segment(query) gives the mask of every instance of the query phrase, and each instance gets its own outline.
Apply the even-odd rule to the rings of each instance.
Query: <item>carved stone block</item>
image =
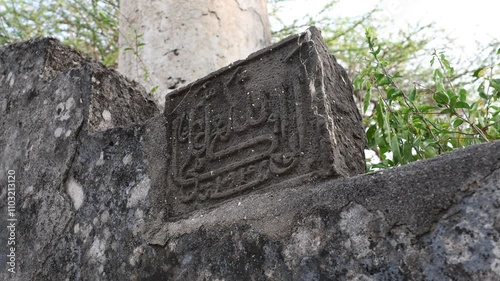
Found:
[[[284,187],[328,177],[345,177],[365,172],[364,151],[365,142],[361,118],[353,99],[353,89],[345,72],[329,52],[317,29],[311,28],[304,33],[290,37],[272,46],[251,55],[245,60],[237,62],[168,95],[165,109],[167,137],[167,189],[164,200],[168,203],[169,220],[201,208],[212,206],[221,201],[243,194],[272,187]]]

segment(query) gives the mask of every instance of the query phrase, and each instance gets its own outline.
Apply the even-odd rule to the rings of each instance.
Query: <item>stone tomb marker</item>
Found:
[[[270,47],[250,55],[246,60],[239,61],[168,95],[166,99],[165,115],[167,122],[167,187],[165,199],[169,207],[169,220],[185,215],[195,210],[211,206],[221,201],[256,190],[263,190],[269,187],[286,187],[328,177],[348,177],[365,172],[364,147],[365,141],[361,118],[353,99],[353,90],[345,71],[328,51],[318,30],[314,27],[301,34],[290,37]]]

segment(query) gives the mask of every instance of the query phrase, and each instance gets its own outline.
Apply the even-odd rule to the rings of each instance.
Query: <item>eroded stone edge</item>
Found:
[[[430,159],[407,165],[402,167],[340,180],[331,180],[321,183],[311,184],[260,194],[251,194],[246,197],[233,199],[221,204],[217,209],[206,211],[197,211],[191,214],[189,218],[156,226],[156,232],[149,232],[144,235],[149,244],[164,246],[171,239],[196,231],[201,227],[208,229],[213,229],[224,225],[247,224],[257,231],[270,237],[277,238],[288,236],[294,227],[294,218],[302,213],[325,205],[333,212],[342,212],[343,208],[352,204],[359,204],[371,212],[382,212],[390,225],[405,225],[416,235],[421,235],[430,231],[432,225],[442,217],[450,207],[476,191],[473,187],[479,182],[482,182],[500,168],[500,162],[495,162],[495,155],[500,155],[500,142],[473,146]],[[433,211],[425,215],[429,217],[429,221],[421,221],[404,218],[397,214],[398,210],[395,206],[390,210],[384,208],[384,202],[370,204],[378,198],[369,193],[380,192],[379,196],[385,196],[390,197],[399,191],[411,196],[411,192],[402,190],[408,187],[418,188],[418,186],[404,183],[406,177],[410,178],[415,170],[424,169],[433,170],[433,174],[425,180],[430,183],[446,176],[453,176],[453,170],[449,170],[447,174],[443,174],[453,163],[471,171],[460,182],[459,186],[437,195],[439,200],[429,201],[437,205],[425,206],[419,210],[420,203],[424,204],[429,202],[418,202],[408,207],[425,213],[427,208]],[[474,158],[480,148],[491,152],[479,159]],[[369,191],[371,182],[378,182],[376,190]],[[391,184],[393,177],[398,177],[403,183]],[[384,184],[392,185],[391,189],[384,190]],[[480,165],[486,157],[490,158],[484,165]],[[454,194],[453,198],[444,198],[450,194]],[[472,162],[469,167],[467,162]],[[444,190],[445,186],[439,187]]]

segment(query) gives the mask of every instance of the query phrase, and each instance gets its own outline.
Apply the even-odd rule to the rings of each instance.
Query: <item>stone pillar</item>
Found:
[[[154,95],[159,104],[163,106],[165,95],[172,90],[188,84],[236,60],[244,58],[251,53],[268,45],[271,39],[266,0],[194,0],[188,1],[166,0],[120,0],[120,7],[121,16],[120,23],[120,41],[119,70],[122,74],[143,84],[149,91],[158,85],[158,89]]]

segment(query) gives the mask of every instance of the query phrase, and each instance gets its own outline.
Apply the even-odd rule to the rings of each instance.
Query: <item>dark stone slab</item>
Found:
[[[0,48],[0,181],[2,185],[0,195],[0,280],[66,280],[79,280],[74,276],[66,275],[60,276],[56,271],[61,272],[61,267],[75,260],[79,246],[60,242],[69,236],[76,215],[89,201],[89,191],[75,182],[72,168],[78,158],[88,156],[89,152],[80,150],[82,138],[116,127],[127,127],[147,120],[160,113],[154,103],[139,85],[126,79],[113,70],[107,69],[101,64],[84,57],[74,50],[61,44],[55,39],[41,38]],[[7,212],[7,173],[10,169],[15,172],[15,210],[13,218],[17,219],[16,254],[16,274],[7,278],[5,267],[8,235],[6,226]],[[57,252],[67,256],[58,266],[50,265],[52,273],[45,275],[40,272],[48,258]],[[102,141],[108,146],[113,141],[108,138]],[[109,155],[103,155],[103,163]]]
[[[275,45],[251,55],[248,59],[235,63],[168,95],[166,100],[168,171],[167,188],[164,195],[157,198],[160,202],[168,202],[169,216],[173,218],[233,197],[269,187],[290,186],[329,177],[347,177],[365,172],[364,149],[365,142],[361,118],[353,99],[353,89],[345,72],[328,51],[317,29],[311,28],[304,33],[291,37]]]

